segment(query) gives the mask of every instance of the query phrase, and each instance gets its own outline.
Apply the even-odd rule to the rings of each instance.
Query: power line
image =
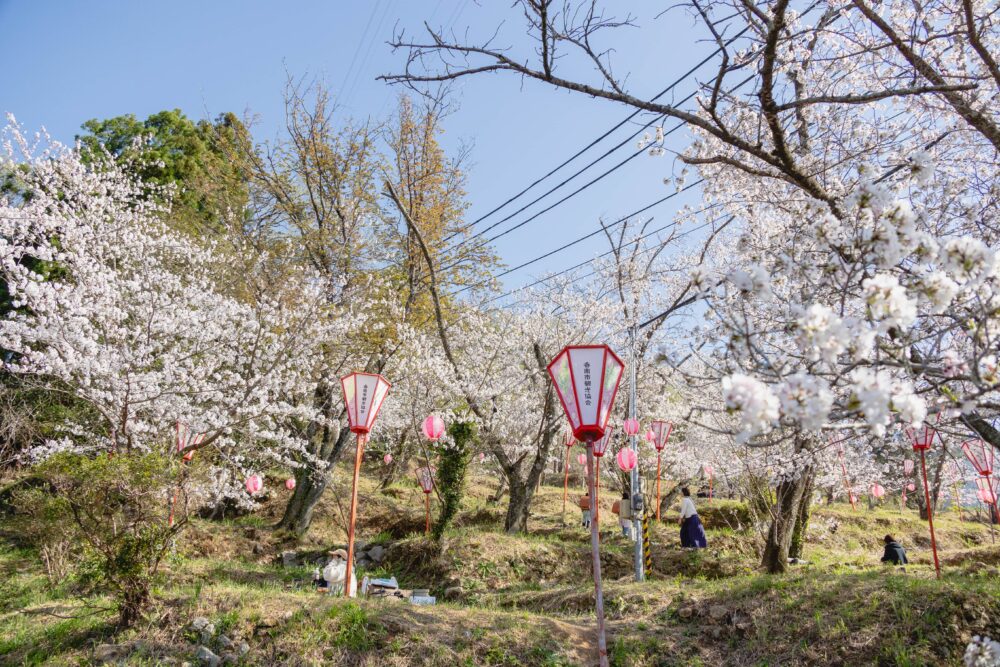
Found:
[[[599,234],[606,230],[621,224],[627,220],[652,208],[702,183],[704,179],[700,179],[687,186],[653,202],[609,224],[575,239],[557,248],[493,276],[489,280],[463,287],[451,294],[456,295],[465,291],[487,284],[494,279],[499,278],[543,260],[567,249]]]
[[[544,175],[537,179],[519,192],[506,200],[496,207],[470,223],[470,227],[476,225],[521,197],[536,186],[557,172],[632,120],[645,110],[637,109],[616,124]],[[656,101],[692,75],[699,69],[722,51],[723,47],[717,47],[714,51],[653,97],[650,102]],[[750,28],[747,26],[723,45],[727,46],[747,32]],[[446,242],[461,234],[461,232],[454,232],[442,241]]]

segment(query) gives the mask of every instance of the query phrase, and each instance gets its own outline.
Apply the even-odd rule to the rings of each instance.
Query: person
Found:
[[[327,553],[332,557],[323,570],[323,577],[326,582],[331,594],[343,594],[346,575],[346,568],[348,555],[346,551],[342,549],[337,549]],[[357,593],[357,580],[354,572],[352,568],[350,587],[350,597],[356,597]]]
[[[589,493],[579,497],[578,504],[582,513],[582,526],[586,529],[590,529],[591,524],[590,498]]]
[[[908,562],[905,550],[902,546],[890,533],[884,536],[884,553],[881,559],[882,563],[899,566],[905,566]]]
[[[680,512],[680,536],[682,548],[707,548],[707,538],[693,501],[688,487],[682,487],[682,497]]]
[[[624,491],[621,500],[615,503],[619,510],[615,512],[619,518],[619,523],[623,536],[631,540],[632,534],[631,500],[627,491]]]

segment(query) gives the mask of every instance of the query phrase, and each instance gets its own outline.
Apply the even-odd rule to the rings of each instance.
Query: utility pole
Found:
[[[642,515],[645,511],[641,486],[640,467],[638,463],[631,469],[631,500],[632,534],[635,539],[634,550],[634,563],[635,581],[640,582],[645,581],[643,542],[642,537]],[[634,324],[630,331],[630,393],[629,406],[630,418],[637,419],[637,341],[638,327]],[[630,446],[635,453],[638,462],[638,433],[630,435]]]

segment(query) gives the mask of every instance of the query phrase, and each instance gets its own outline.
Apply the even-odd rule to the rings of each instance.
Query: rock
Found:
[[[239,658],[236,654],[232,653],[225,653],[222,657],[222,665],[234,665],[239,662]]]
[[[694,615],[694,611],[693,607],[687,606],[679,609],[678,614],[681,618],[686,619],[691,619]]]
[[[720,621],[726,618],[729,612],[727,608],[721,605],[712,605],[709,609],[709,614],[710,618],[716,621]]]
[[[366,557],[362,557],[357,562],[357,567],[362,568],[368,569],[374,563]]]
[[[752,620],[748,616],[742,615],[738,615],[734,614],[734,617],[732,622],[734,626],[737,629],[741,631],[745,631],[749,630],[752,626]]]
[[[443,594],[444,599],[449,600],[454,600],[461,599],[464,594],[464,590],[462,586],[458,585],[446,588]]]
[[[221,658],[208,648],[203,645],[198,648],[196,655],[196,658],[200,663],[209,667],[219,667],[222,661]]]
[[[292,551],[285,551],[281,553],[282,566],[288,568],[297,566],[298,562],[298,558],[296,552]]]
[[[384,558],[385,552],[385,548],[380,545],[376,545],[370,549],[367,555],[374,563],[381,563]]]
[[[722,636],[722,632],[723,632],[721,627],[716,626],[712,628],[710,634],[714,639],[718,639]]]
[[[233,646],[233,642],[228,636],[224,635],[220,635],[218,639],[218,643],[220,647],[224,650],[230,650]]]
[[[214,636],[214,625],[210,624],[200,633],[200,642],[203,644],[207,644],[211,643]]]
[[[211,623],[207,618],[198,616],[194,618],[191,622],[191,628],[199,632],[205,629]]]
[[[239,655],[244,656],[248,654],[250,650],[249,644],[245,641],[241,641],[237,648]]]
[[[130,645],[112,644],[100,644],[94,650],[94,660],[100,663],[104,663],[115,662],[124,657],[132,651]]]

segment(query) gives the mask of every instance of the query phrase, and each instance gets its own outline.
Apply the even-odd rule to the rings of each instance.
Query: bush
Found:
[[[433,529],[433,538],[439,540],[458,513],[464,489],[466,475],[477,433],[475,422],[454,422],[447,427],[454,443],[441,449],[437,483],[441,495],[442,505],[438,520]]]
[[[171,501],[177,479],[178,463],[165,457],[151,454],[90,457],[76,454],[60,453],[37,466],[34,473],[44,484],[14,492],[15,521],[21,523],[21,534],[30,537],[41,550],[53,544],[66,544],[73,554],[71,572],[82,593],[110,595],[115,601],[120,626],[127,627],[136,622],[150,602],[150,590],[162,559],[173,539],[187,521],[183,502],[177,503],[179,509],[172,526],[168,525]]]

